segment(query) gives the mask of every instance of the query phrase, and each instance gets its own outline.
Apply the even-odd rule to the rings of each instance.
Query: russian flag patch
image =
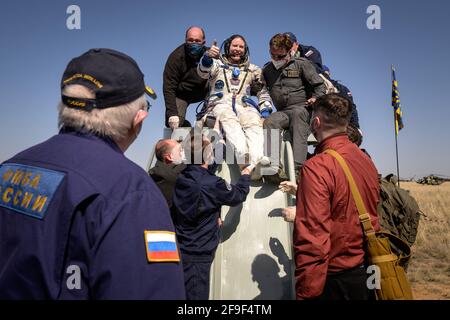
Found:
[[[176,242],[175,232],[163,231],[149,231],[145,230],[144,233],[146,247],[147,259],[150,262],[179,262],[180,258]]]

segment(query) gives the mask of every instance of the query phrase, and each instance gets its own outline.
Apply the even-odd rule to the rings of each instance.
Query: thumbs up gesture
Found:
[[[220,49],[221,48],[217,47],[217,42],[218,41],[214,40],[211,45],[210,49],[206,52],[209,57],[213,58],[217,58],[219,57]]]

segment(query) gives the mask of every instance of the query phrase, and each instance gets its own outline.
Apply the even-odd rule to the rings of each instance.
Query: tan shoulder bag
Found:
[[[401,239],[388,232],[375,232],[359,191],[353,177],[347,164],[341,155],[337,151],[330,149],[323,151],[329,154],[335,158],[343,169],[346,176],[359,213],[359,217],[365,237],[365,250],[369,264],[378,266],[380,285],[375,291],[377,300],[413,300],[412,290],[407,278],[405,270],[403,266],[409,260],[411,251],[409,245]],[[391,247],[391,242],[399,251],[398,253],[394,252]]]

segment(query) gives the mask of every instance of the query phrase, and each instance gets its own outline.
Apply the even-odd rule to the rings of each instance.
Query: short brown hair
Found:
[[[279,33],[275,35],[270,39],[270,48],[277,49],[275,50],[280,50],[284,49],[287,51],[291,49],[293,44],[292,40],[291,39],[288,35],[280,33]]]
[[[322,96],[317,99],[312,108],[314,112],[320,113],[324,121],[324,125],[329,128],[344,127],[348,126],[351,117],[352,111],[352,106],[349,100],[335,93],[331,93]]]

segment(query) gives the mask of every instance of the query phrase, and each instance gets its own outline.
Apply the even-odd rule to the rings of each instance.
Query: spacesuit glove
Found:
[[[213,62],[213,58],[212,58],[206,54],[205,53],[201,59],[201,65],[206,68],[208,68],[212,66]]]
[[[169,127],[173,130],[179,127],[179,117],[177,116],[173,116],[169,117],[168,121]]]
[[[266,109],[268,108],[261,110],[260,113],[261,117],[265,119],[266,119],[270,116],[271,112],[271,109]]]

